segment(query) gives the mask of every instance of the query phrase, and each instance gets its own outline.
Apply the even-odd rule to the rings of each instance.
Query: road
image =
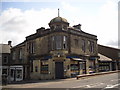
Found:
[[[120,88],[120,78],[118,78],[118,73],[111,73],[113,74],[109,74],[94,76],[81,78],[78,80],[75,78],[68,79],[54,80],[42,81],[35,83],[18,84],[13,84],[5,86],[3,87],[6,88],[40,88],[38,89],[42,88],[44,90],[43,88],[65,88],[63,89],[61,90],[65,90],[64,89],[67,90],[71,89],[76,90],[82,90],[86,88],[88,89],[89,87],[89,89],[92,88],[100,88],[100,90],[108,90],[106,89]],[[116,89],[118,90],[120,89]],[[79,89],[80,88],[82,89]]]

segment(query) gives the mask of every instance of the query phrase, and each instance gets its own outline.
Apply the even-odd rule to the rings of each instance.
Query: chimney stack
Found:
[[[12,41],[8,41],[8,45],[12,46],[11,45]]]
[[[81,24],[77,24],[79,25],[74,25],[73,27],[81,30]]]
[[[42,27],[36,30],[38,34],[39,33],[40,33],[46,29],[43,27]]]

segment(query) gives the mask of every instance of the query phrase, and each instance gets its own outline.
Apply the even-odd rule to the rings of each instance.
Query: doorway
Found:
[[[63,62],[55,62],[55,78],[58,79],[63,79],[64,77],[64,67]]]

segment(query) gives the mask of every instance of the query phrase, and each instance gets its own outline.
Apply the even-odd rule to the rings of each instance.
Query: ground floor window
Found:
[[[101,62],[100,64],[99,62],[99,70],[100,72],[109,71],[110,69],[110,63],[105,63]]]
[[[23,80],[23,67],[21,66],[10,66],[10,80],[13,81],[19,81]]]
[[[48,66],[48,61],[41,61],[41,74],[48,74],[48,70],[49,66],[48,68],[49,64]]]
[[[71,67],[71,71],[79,70],[78,69],[78,64],[71,64],[70,69]]]
[[[7,75],[8,70],[7,69],[3,69],[2,72],[2,74],[6,74]]]
[[[22,71],[23,70],[20,69],[16,70],[16,78],[22,78]]]

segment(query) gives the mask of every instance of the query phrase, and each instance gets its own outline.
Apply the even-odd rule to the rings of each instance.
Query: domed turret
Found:
[[[56,28],[58,28],[61,29],[59,28],[63,29],[67,29],[67,28],[69,25],[68,21],[66,19],[59,16],[59,8],[58,10],[58,17],[53,18],[50,22],[49,25],[52,30]]]
[[[50,22],[49,25],[56,23],[60,23],[69,24],[66,19],[58,16],[58,17],[53,18]]]

